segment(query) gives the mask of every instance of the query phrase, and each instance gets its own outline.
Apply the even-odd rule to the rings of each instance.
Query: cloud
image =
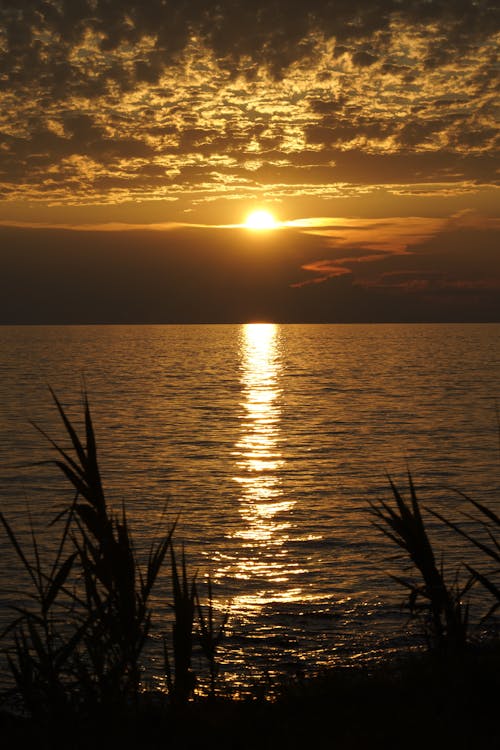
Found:
[[[208,228],[207,225],[180,223],[182,222],[171,222],[140,224],[136,224],[121,222],[109,222],[86,224],[69,224],[33,222],[5,220],[0,220],[0,227],[9,227],[21,229],[60,230],[72,232],[135,232],[139,231],[144,232],[166,232],[176,230],[183,228]]]
[[[442,248],[436,249],[433,243],[440,241],[446,248],[450,237],[465,237],[471,234],[481,241],[487,235],[487,244],[497,240],[500,229],[500,219],[487,218],[473,211],[465,211],[457,214],[448,219],[433,219],[421,217],[410,217],[379,220],[311,218],[287,223],[299,230],[325,239],[323,249],[329,249],[328,257],[310,260],[302,266],[302,270],[315,275],[295,282],[294,286],[301,287],[348,275],[353,276],[354,282],[373,288],[417,290],[480,290],[498,289],[500,282],[500,256],[493,264],[496,279],[474,279],[473,264],[467,262],[467,269],[461,269],[462,276],[445,282],[443,272],[435,270],[428,273],[425,267],[418,270],[390,271],[377,275],[366,264],[393,264],[404,256],[409,263],[422,255],[429,244],[433,249],[433,259],[427,258],[428,263],[436,264],[436,258],[443,254]],[[457,271],[459,266],[455,260]]]
[[[500,268],[497,226],[473,226],[467,216],[468,226],[458,223],[440,228],[432,237],[411,240],[404,252],[376,251],[362,247],[334,246],[328,236],[310,234],[299,227],[261,234],[238,228],[168,226],[151,231],[140,226],[60,229],[0,226],[0,323],[92,323],[241,322],[258,319],[293,322],[403,320],[499,320]],[[383,228],[364,226],[366,237]],[[329,277],[321,283],[300,284],[323,276]],[[344,232],[354,231],[354,227],[344,220]],[[394,231],[401,237],[399,222],[394,221]],[[334,273],[335,264],[349,272]]]
[[[57,201],[61,203],[117,203],[129,200],[177,198],[182,190],[194,200],[207,200],[237,186],[240,197],[250,199],[272,187],[280,197],[294,196],[296,189],[332,191],[336,186],[397,185],[442,183],[487,185],[496,183],[495,58],[499,21],[492,3],[484,0],[396,3],[392,0],[326,3],[322,0],[273,0],[165,1],[111,0],[4,0],[0,12],[0,196],[6,200]]]
[[[347,276],[356,284],[389,292],[401,291],[416,292],[446,290],[457,292],[497,290],[500,283],[500,258],[491,244],[496,242],[500,231],[500,219],[486,217],[473,210],[465,210],[447,218],[411,217],[395,217],[380,219],[313,217],[282,222],[277,230],[264,234],[264,241],[292,248],[296,246],[307,248],[307,255],[287,272],[286,283],[292,288],[298,289]],[[244,224],[219,225],[190,222],[152,222],[148,223],[114,222],[64,224],[0,220],[0,227],[47,232],[55,230],[78,234],[95,233],[124,237],[129,234],[145,236],[152,233],[163,234],[173,233],[176,237],[195,238],[197,242],[211,242],[215,235],[223,245],[238,232],[237,246],[245,237],[245,242],[252,242],[252,234],[247,231]],[[469,259],[466,241],[470,236],[470,245],[483,244],[483,259],[487,259],[489,251],[491,269],[484,279]],[[443,247],[447,249],[446,267],[453,266],[458,276],[439,270],[428,270],[425,264],[435,265],[443,255]],[[418,269],[389,270],[377,271],[377,268],[400,263],[403,258],[406,263],[417,264]],[[457,247],[466,248],[452,260],[450,249],[450,238],[454,238]],[[422,257],[427,259],[422,266]]]
[[[467,280],[451,278],[444,273],[425,269],[421,271],[399,271],[383,273],[378,279],[364,283],[365,287],[387,292],[398,292],[404,294],[453,294],[458,296],[463,295],[478,295],[491,294],[497,296],[500,292],[500,276],[496,279]]]
[[[410,245],[418,244],[432,237],[444,228],[446,220],[415,217],[378,220],[340,219],[333,220],[324,217],[288,222],[292,226],[299,228],[304,232],[325,238],[325,246],[339,256],[312,261],[302,266],[303,270],[314,274],[313,279],[306,279],[295,283],[298,287],[313,283],[323,282],[329,279],[353,273],[353,269],[360,264],[371,263],[384,260],[390,255],[406,254]]]

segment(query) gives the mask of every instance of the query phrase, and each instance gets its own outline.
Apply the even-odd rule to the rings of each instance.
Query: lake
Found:
[[[23,539],[28,531],[28,506],[34,524],[51,546],[47,524],[73,495],[53,465],[32,465],[54,457],[49,445],[29,422],[33,421],[58,440],[65,436],[46,385],[52,386],[76,424],[81,424],[81,394],[83,378],[89,395],[106,489],[114,505],[125,501],[140,554],[171,520],[179,516],[176,541],[184,544],[190,570],[212,577],[217,608],[230,607],[231,617],[222,657],[226,683],[241,690],[255,681],[383,656],[413,644],[406,612],[401,607],[405,594],[387,575],[405,569],[394,557],[395,549],[374,526],[367,501],[390,498],[388,472],[405,491],[409,466],[423,501],[458,521],[466,505],[457,488],[499,509],[500,465],[496,404],[500,395],[500,325],[293,325],[251,324],[239,325],[0,327],[0,475],[1,509]],[[2,618],[22,579],[4,534],[0,540]],[[469,551],[461,538],[430,519],[429,523],[451,573]],[[168,578],[165,574],[156,593],[158,610],[168,621]],[[148,668],[154,674],[163,625],[154,630]]]

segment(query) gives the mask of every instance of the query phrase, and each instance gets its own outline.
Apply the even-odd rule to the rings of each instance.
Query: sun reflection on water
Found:
[[[241,379],[243,398],[241,405],[241,436],[235,446],[234,454],[236,470],[234,478],[239,487],[239,510],[243,524],[231,537],[239,542],[237,558],[224,567],[224,573],[245,582],[244,591],[233,602],[233,608],[254,612],[270,601],[295,601],[301,598],[301,590],[292,584],[292,577],[300,572],[300,566],[290,559],[286,547],[291,527],[289,514],[296,502],[283,496],[281,473],[285,463],[281,449],[280,402],[282,393],[280,384],[282,365],[277,325],[272,324],[248,324],[243,327],[241,346]]]

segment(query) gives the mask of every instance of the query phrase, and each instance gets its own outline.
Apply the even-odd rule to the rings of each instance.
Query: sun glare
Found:
[[[248,229],[257,230],[266,230],[275,229],[278,225],[278,223],[270,212],[263,210],[255,210],[246,217],[245,225]]]

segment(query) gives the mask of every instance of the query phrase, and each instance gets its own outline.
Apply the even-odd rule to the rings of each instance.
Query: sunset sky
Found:
[[[0,323],[327,321],[500,321],[500,231],[498,177],[498,45],[500,40],[498,4],[491,0],[30,0],[3,0],[0,11]],[[257,231],[244,225],[253,210],[269,210],[277,224]]]

